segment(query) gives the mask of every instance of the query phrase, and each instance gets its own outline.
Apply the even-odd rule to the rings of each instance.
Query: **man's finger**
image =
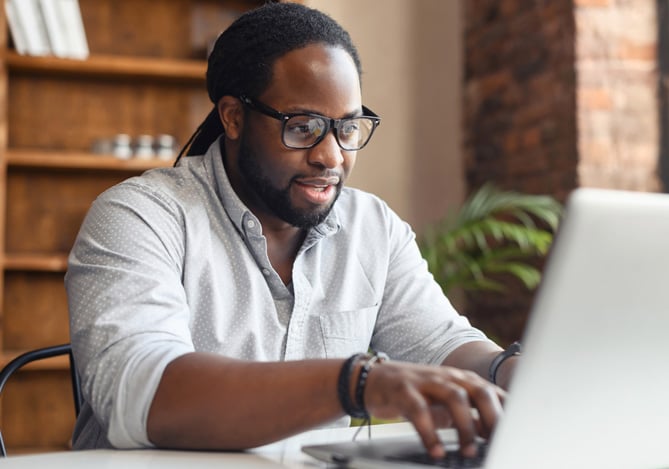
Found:
[[[416,388],[408,389],[408,393],[404,402],[404,415],[414,426],[424,446],[432,458],[439,459],[443,458],[445,454],[442,443],[437,434],[435,425],[429,405],[425,398]]]
[[[474,457],[476,454],[475,438],[477,433],[473,415],[471,411],[470,398],[466,388],[454,381],[444,381],[437,388],[432,390],[430,397],[436,401],[442,403],[448,410],[453,420],[453,424],[458,434],[461,451],[464,455]]]
[[[500,395],[497,390],[498,388],[488,383],[481,379],[475,379],[460,383],[467,391],[472,405],[477,411],[481,422],[480,429],[480,435],[486,438],[490,436],[503,411],[502,403],[500,399]]]

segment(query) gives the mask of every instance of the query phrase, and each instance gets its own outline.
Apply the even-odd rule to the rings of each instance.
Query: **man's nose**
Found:
[[[317,145],[310,149],[309,154],[309,162],[312,164],[316,164],[330,169],[335,168],[343,163],[344,159],[342,151],[337,142],[334,132],[337,129],[331,129]]]

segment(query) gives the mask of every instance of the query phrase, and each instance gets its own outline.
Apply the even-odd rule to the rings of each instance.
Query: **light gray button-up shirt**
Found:
[[[325,222],[310,230],[294,262],[291,285],[286,286],[271,266],[261,224],[239,199],[228,181],[218,142],[203,156],[184,158],[178,168],[155,169],[121,183],[100,195],[87,215],[70,256],[66,282],[70,312],[71,337],[86,402],[75,431],[75,448],[115,446],[126,448],[151,446],[146,430],[148,410],[166,365],[175,358],[193,351],[212,352],[245,360],[272,361],[344,357],[373,348],[387,352],[392,359],[438,364],[453,350],[469,340],[488,340],[454,310],[428,272],[409,226],[376,196],[346,187]]]

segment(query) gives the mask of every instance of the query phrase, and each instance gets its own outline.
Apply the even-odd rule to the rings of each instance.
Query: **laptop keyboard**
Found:
[[[446,456],[442,459],[434,459],[425,452],[412,453],[388,457],[388,459],[397,462],[410,462],[416,464],[422,464],[428,466],[450,468],[478,468],[483,467],[483,465],[488,446],[486,442],[482,442],[478,447],[477,453],[475,457],[469,458],[462,456],[460,452],[451,450],[447,452]]]

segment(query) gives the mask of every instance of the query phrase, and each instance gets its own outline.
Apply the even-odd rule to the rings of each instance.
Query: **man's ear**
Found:
[[[233,140],[237,140],[241,134],[243,127],[243,107],[240,100],[232,96],[223,96],[219,101],[217,105],[219,116],[227,138]]]

